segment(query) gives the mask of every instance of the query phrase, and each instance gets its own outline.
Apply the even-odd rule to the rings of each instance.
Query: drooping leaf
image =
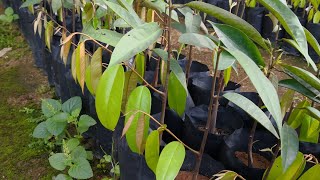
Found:
[[[89,127],[94,126],[96,123],[96,121],[91,117],[87,115],[84,115],[80,116],[80,118],[78,124],[78,130],[81,134],[87,131],[88,131]]]
[[[304,31],[306,35],[307,40],[311,47],[316,51],[319,56],[320,56],[320,46],[318,42],[312,34],[305,28],[304,27]]]
[[[308,49],[306,36],[303,27],[300,22],[298,18],[290,8],[284,3],[278,0],[258,0],[258,2],[270,11],[279,21],[286,31],[295,41],[301,49],[303,53],[302,53],[307,60],[311,58],[309,56],[308,53]],[[316,72],[317,68],[313,62],[314,61],[307,61],[311,64]]]
[[[180,142],[174,141],[165,146],[160,155],[157,166],[156,171],[156,179],[159,180],[174,180],[178,173],[183,163],[185,156],[185,148]]]
[[[77,82],[77,78],[76,67],[77,62],[76,64],[76,50],[72,53],[71,64],[71,70],[72,76],[75,81],[76,82]]]
[[[320,170],[320,165],[318,164],[316,164],[303,174],[302,175],[299,179],[300,180],[317,180],[318,178],[318,177]]]
[[[191,45],[202,48],[207,48],[211,50],[215,49],[217,47],[213,42],[211,39],[206,36],[200,34],[192,33],[185,33],[180,36],[178,42],[179,40],[179,43]]]
[[[159,148],[160,144],[159,139],[159,133],[156,129],[149,134],[149,135],[146,142],[145,152],[145,156],[146,162],[149,168],[156,174],[156,170],[159,158]]]
[[[49,162],[51,166],[55,169],[62,171],[66,168],[67,158],[67,156],[63,153],[56,153],[49,157]]]
[[[236,49],[242,52],[248,56],[249,57],[259,66],[260,66],[264,67],[265,65],[264,61],[257,46],[253,43],[245,33],[239,30],[228,25],[220,24],[215,24],[210,22],[213,27],[219,38],[228,49],[232,51]]]
[[[293,179],[297,179],[303,171],[304,168],[306,164],[306,160],[304,158],[303,154],[300,152],[298,152],[295,156],[291,157],[295,160],[294,161],[288,169],[284,171],[283,169],[282,162],[282,157],[280,156],[277,158],[276,159],[274,163],[266,180],[270,180]]]
[[[241,18],[223,9],[210,4],[198,1],[193,1],[191,2],[186,4],[187,6],[198,10],[207,14],[208,15],[212,16],[220,21],[224,23],[232,26],[242,31],[243,32],[255,42],[265,49],[269,49],[268,48],[264,40],[256,29],[251,25],[247,22]]]
[[[185,110],[187,95],[186,91],[185,91],[183,86],[178,79],[178,78],[175,73],[171,72],[169,77],[168,92],[168,101],[169,107],[179,114],[181,116],[182,116]]]
[[[123,92],[123,96],[121,110],[124,114],[125,112],[125,107],[130,94],[136,87],[138,82],[138,78],[140,78],[132,71],[128,71],[126,72],[125,73],[125,79]]]
[[[116,66],[109,67],[104,72],[101,78],[97,87],[96,96],[96,102],[95,104],[98,117],[103,126],[110,130],[114,130],[119,118],[123,93],[124,83],[125,77],[123,67],[120,65],[114,65]]]
[[[299,149],[299,141],[298,136],[296,131],[285,123],[283,124],[282,130],[280,134],[281,138],[281,150],[282,168],[283,172],[285,172],[292,164],[295,160]]]
[[[43,139],[47,138],[51,136],[51,133],[47,130],[46,123],[47,122],[41,122],[41,123],[37,125],[33,132],[32,136],[35,138],[43,138]]]
[[[243,53],[237,50],[228,50],[229,53],[235,57],[246,73],[259,94],[264,104],[271,114],[275,120],[277,124],[279,131],[280,132],[281,132],[282,122],[281,109],[280,107],[278,95],[272,83],[266,77],[263,73],[254,62],[253,60],[249,60],[251,59]]]
[[[253,118],[257,121],[269,131],[276,137],[279,138],[278,134],[267,115],[256,105],[251,101],[245,97],[240,94],[234,93],[228,93],[223,95],[224,97],[238,106],[246,112]]]
[[[138,152],[139,152],[142,154],[143,150],[144,151],[146,140],[145,135],[146,137],[145,132],[145,115],[143,115],[145,114],[141,115],[137,121],[136,136],[136,144]]]
[[[136,70],[142,78],[143,76],[144,78],[145,70],[145,56],[141,53],[140,53],[136,55],[135,60],[135,66]],[[142,83],[143,81],[140,77],[139,79],[139,83]]]
[[[320,103],[320,99],[316,97],[318,96],[304,86],[297,81],[298,80],[292,79],[286,79],[284,80],[279,81],[279,86],[285,87],[296,91],[297,92],[298,92],[312,100],[318,103]]]
[[[65,44],[62,45],[61,50],[61,56],[65,65],[67,65],[68,58],[72,42],[71,38],[70,40],[66,41]],[[66,34],[65,36],[66,31],[64,29],[63,33],[64,31],[62,38],[62,40],[66,39]]]
[[[86,68],[85,75],[85,83],[87,88],[92,95],[94,95],[93,86],[92,88],[91,73],[91,65],[90,65]]]
[[[53,35],[53,33],[54,23],[51,21],[47,22],[47,23],[45,27],[45,41],[46,45],[51,53],[51,43]]]
[[[53,116],[58,113],[61,109],[62,107],[60,102],[56,100],[52,99],[43,99],[41,105],[42,113],[43,113],[45,117],[49,118]]]
[[[160,28],[157,23],[146,23],[144,24],[139,26],[129,31],[125,36],[124,35],[116,46],[112,54],[109,66],[112,66],[121,62],[127,61],[128,60],[138,53],[139,53],[147,48],[152,44],[157,41],[157,39],[161,36],[162,32]],[[130,44],[130,46],[127,45]]]
[[[77,79],[79,83],[82,90],[82,92],[84,92],[85,76],[86,65],[85,48],[85,42],[81,42],[78,46],[76,50],[76,69]]]
[[[128,129],[126,133],[126,139],[130,148],[132,151],[137,153],[142,154],[144,149],[137,146],[137,130],[141,133],[139,137],[142,137],[139,141],[144,144],[146,140],[148,134],[149,124],[149,116],[144,116],[144,114],[140,112],[138,112],[134,117],[130,127]],[[126,107],[126,115],[125,122],[127,123],[133,112],[134,113],[138,110],[142,111],[149,114],[151,109],[151,96],[150,92],[148,88],[144,86],[139,86],[132,91],[128,99],[128,101]]]
[[[68,174],[72,177],[78,179],[88,179],[92,177],[93,175],[93,173],[89,161],[84,158],[76,158],[68,171]]]
[[[301,124],[302,120],[303,120],[305,115],[304,115],[306,110],[302,108],[309,106],[310,106],[310,103],[306,100],[303,101],[298,104],[297,105],[293,110],[290,115],[287,121],[288,125],[295,129],[299,127]]]
[[[166,81],[167,73],[167,61],[163,60],[161,60],[160,63],[160,80],[162,85],[164,86]]]
[[[92,57],[90,65],[91,71],[91,79],[92,89],[94,93],[95,94],[97,87],[97,86],[102,75],[102,49],[100,46],[95,52]]]
[[[63,111],[70,114],[75,110],[77,109],[81,110],[82,108],[82,101],[80,97],[78,96],[74,97],[73,97],[69,99],[65,102],[62,105],[62,111]]]
[[[224,71],[224,85],[226,86],[230,80],[231,76],[231,73],[232,67],[230,67],[225,70]]]

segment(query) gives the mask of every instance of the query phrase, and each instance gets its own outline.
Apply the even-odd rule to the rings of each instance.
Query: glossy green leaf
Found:
[[[135,28],[130,31],[124,36],[123,36],[119,42],[116,46],[112,54],[109,66],[112,66],[128,60],[134,56],[135,55],[141,52],[147,48],[152,44],[155,43],[162,33],[162,29],[159,27],[157,23],[146,23],[142,25],[141,25],[136,28]],[[130,46],[127,45],[130,44]]]
[[[128,99],[128,101],[126,107],[126,115],[125,122],[127,123],[128,120],[133,113],[137,113],[135,111],[139,110],[144,112],[150,114],[151,106],[151,94],[148,88],[144,86],[139,86],[132,91]],[[139,125],[141,128],[142,124],[138,125],[139,122],[144,122],[143,127],[144,130],[142,138],[142,143],[145,144],[147,138],[149,126],[149,116],[146,116],[140,112],[138,112],[135,116],[131,124],[126,133],[126,139],[131,150],[134,152],[141,154],[143,153],[143,147],[142,149],[137,147],[137,142],[136,135]],[[144,117],[144,121],[139,121],[139,120],[142,115]]]
[[[179,40],[179,43],[191,45],[202,48],[207,48],[211,50],[215,49],[217,47],[213,42],[211,39],[206,36],[200,34],[192,33],[185,33],[180,36],[178,42]]]
[[[265,49],[269,49],[268,48],[264,40],[256,29],[251,25],[247,22],[241,18],[225,10],[210,4],[198,1],[193,1],[191,2],[186,4],[187,6],[205,13],[208,15],[212,16],[222,22],[240,30],[243,32],[255,42]]]
[[[235,58],[227,51],[223,50],[220,54],[218,68],[219,72],[221,70],[225,70],[232,66],[234,63],[235,65],[236,58]],[[215,60],[214,62],[214,68],[215,66]],[[215,57],[214,59],[216,59]]]
[[[171,71],[175,74],[176,78],[179,80],[180,84],[184,89],[187,95],[188,91],[186,82],[185,73],[184,74],[183,70],[179,64],[177,60],[171,59],[170,63],[170,67]]]
[[[316,164],[303,174],[299,179],[300,180],[317,180],[319,177],[320,168],[320,164]]]
[[[169,107],[179,114],[182,117],[185,110],[186,104],[187,94],[182,85],[175,74],[171,72],[169,77],[168,92],[168,101]]]
[[[253,118],[257,121],[268,130],[276,137],[279,138],[278,134],[271,122],[270,120],[262,110],[256,105],[251,101],[245,97],[240,94],[234,93],[228,93],[223,95],[224,97],[238,106],[246,112]]]
[[[91,82],[93,93],[95,94],[99,81],[102,75],[102,49],[100,46],[95,52],[92,57],[90,65],[91,70],[90,75]]]
[[[85,132],[90,128],[88,127],[94,126],[96,123],[96,121],[91,117],[87,115],[84,115],[80,116],[80,118],[78,124],[78,130],[81,134]]]
[[[309,52],[303,50],[294,40],[290,39],[283,38],[282,40],[286,42],[292,46],[296,49],[305,57],[307,62],[309,63],[307,64],[311,64],[311,65],[315,71],[316,69],[317,71],[317,68],[314,62],[308,54],[305,54]]]
[[[41,105],[42,113],[43,113],[45,117],[49,118],[56,114],[60,111],[62,107],[60,102],[56,100],[52,99],[43,99]]]
[[[126,10],[126,9],[115,3],[110,1],[105,1],[105,4],[120,17],[128,24],[134,28],[139,27],[137,26],[141,25],[141,20],[140,22],[136,20],[137,19],[133,16],[135,15],[129,14],[131,13]]]
[[[62,105],[62,111],[63,111],[70,114],[75,110],[80,109],[81,111],[82,107],[82,101],[80,97],[78,96],[74,97],[73,97],[69,99],[65,102]]]
[[[121,109],[122,112],[125,113],[125,107],[130,94],[136,87],[138,82],[138,78],[140,78],[132,71],[128,71],[126,72],[125,73],[125,80],[123,92],[122,106]]]
[[[278,95],[273,85],[270,81],[263,73],[254,62],[253,60],[249,60],[251,59],[239,50],[228,50],[230,54],[237,58],[237,60],[242,67],[246,73],[259,94],[264,104],[271,114],[277,123],[278,129],[281,133],[282,122],[281,109],[280,107]]]
[[[231,73],[232,67],[231,66],[225,70],[224,71],[224,85],[227,86],[228,82],[229,82],[231,77]]]
[[[282,116],[284,118],[287,111],[291,106],[294,98],[294,94],[295,92],[293,90],[289,89],[282,95],[280,103]]]
[[[307,40],[311,47],[316,51],[319,56],[320,56],[320,46],[318,42],[312,34],[305,28],[304,27],[304,31],[306,35]]]
[[[302,108],[309,106],[310,106],[310,103],[306,100],[305,100],[303,101],[298,104],[297,105],[293,110],[290,115],[287,121],[288,125],[295,129],[299,127],[300,126],[303,119],[304,119],[305,113],[306,110]]]
[[[69,171],[68,169],[68,174],[72,177],[78,179],[88,179],[92,177],[93,177],[93,173],[89,161],[84,158],[78,158],[76,159],[75,159],[72,165],[71,164]]]
[[[294,66],[287,65],[283,64],[280,65],[285,68],[286,72],[287,73],[294,78],[303,85],[306,86],[305,84],[301,83],[301,81],[303,81],[314,88],[316,89],[314,90],[320,91],[320,81],[316,76],[309,72],[301,68]],[[312,91],[309,87],[305,87],[307,88]]]
[[[318,96],[304,86],[297,81],[298,80],[292,79],[286,79],[284,80],[279,81],[279,86],[285,87],[296,91],[297,92],[298,92],[312,100],[318,103],[320,103],[320,99],[316,97]]]
[[[120,116],[121,105],[123,93],[124,83],[125,77],[123,67],[120,65],[114,65],[116,66],[109,67],[104,72],[101,78],[97,87],[96,100],[95,104],[98,117],[103,126],[110,130],[114,130],[117,124],[118,120]]]
[[[168,59],[168,52],[164,50],[159,48],[155,48],[154,50],[153,48],[153,52],[155,52],[162,60],[167,61]]]
[[[158,163],[156,170],[156,179],[159,180],[174,180],[178,173],[183,163],[186,154],[184,146],[180,143],[180,142],[174,141],[165,146],[161,153],[159,158]]]
[[[155,10],[160,14],[164,14],[168,16],[169,16],[168,4],[163,0],[159,0],[155,1],[151,0],[145,0],[142,2],[142,6]],[[176,11],[174,10],[172,10],[171,15],[171,17],[174,21],[179,22],[179,18]]]
[[[146,60],[144,55],[141,53],[140,53],[136,55],[135,60],[135,66],[136,70],[142,78],[143,76],[144,78],[145,70],[145,65],[146,67],[145,62]],[[140,85],[143,81],[140,77],[139,80]]]
[[[187,14],[186,12],[185,19],[186,32],[189,33],[198,33],[200,29],[201,20],[201,16],[197,14],[195,14],[188,12]]]
[[[297,179],[303,171],[304,168],[306,164],[306,162],[302,153],[300,152],[299,152],[293,157],[294,161],[289,168],[285,171],[283,171],[282,161],[282,157],[280,156],[277,158],[276,159],[274,163],[266,180],[272,180]]]
[[[101,29],[95,30],[92,26],[91,24],[85,24],[82,33],[83,33],[89,36],[94,39],[99,41],[110,45],[114,47],[115,47],[123,36],[123,34],[121,34],[115,31],[113,31],[106,29]],[[85,36],[84,37],[85,39]]]
[[[149,134],[149,135],[146,142],[145,152],[145,156],[146,162],[149,168],[156,174],[156,170],[159,158],[159,149],[160,145],[159,138],[159,133],[156,129]]]
[[[63,153],[56,153],[49,157],[49,162],[51,166],[55,169],[62,171],[66,168],[67,159],[68,157]]]
[[[305,113],[305,117],[302,121],[301,126],[299,132],[300,132],[299,136],[299,140],[304,142],[317,143],[318,143],[319,137],[319,133],[320,129],[319,126],[320,124],[318,120],[306,114]]]
[[[299,141],[298,136],[296,131],[285,123],[284,124],[282,130],[280,134],[281,138],[281,152],[282,164],[283,172],[284,172],[291,166],[294,161],[298,152],[299,148]]]
[[[118,3],[128,11],[133,18],[139,25],[143,23],[143,22],[133,8],[133,0],[117,0]]]
[[[220,24],[215,24],[210,22],[213,27],[219,38],[228,49],[232,51],[233,50],[237,49],[237,50],[241,51],[249,57],[259,66],[260,66],[264,67],[265,65],[264,60],[261,55],[259,50],[256,45],[252,42],[246,34],[239,30],[228,25]]]
[[[35,138],[47,138],[51,137],[51,133],[47,130],[46,123],[47,122],[42,122],[38,124],[34,130],[32,136]]]
[[[320,121],[320,111],[317,109],[313,107],[309,106],[310,107],[305,107],[305,108],[310,116],[314,118],[319,121]]]

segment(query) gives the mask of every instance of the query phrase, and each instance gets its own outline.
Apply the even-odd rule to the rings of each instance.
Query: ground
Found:
[[[42,98],[52,97],[52,92],[49,87],[45,76],[38,68],[34,67],[32,53],[18,29],[17,25],[0,24],[0,50],[9,47],[13,49],[4,56],[0,58],[0,138],[1,145],[0,152],[0,179],[51,179],[53,175],[58,174],[50,166],[47,159],[49,154],[29,148],[29,144],[34,141],[31,134],[36,124],[29,121],[28,119],[40,116],[39,104]]]

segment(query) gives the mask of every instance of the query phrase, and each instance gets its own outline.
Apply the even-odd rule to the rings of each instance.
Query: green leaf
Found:
[[[84,147],[82,146],[77,146],[71,153],[71,158],[74,160],[79,158],[83,158],[86,159],[87,157],[87,153]]]
[[[90,80],[91,78],[92,89],[94,93],[95,94],[99,81],[102,75],[102,49],[100,46],[95,52],[92,57],[90,65],[91,71],[91,75]]]
[[[68,149],[69,152],[73,151],[74,149],[80,145],[80,141],[76,138],[73,138],[69,139],[66,143],[66,147],[64,148]]]
[[[231,73],[232,67],[227,68],[224,72],[224,85],[227,86],[228,82],[229,82],[231,77]]]
[[[309,116],[310,115],[305,114],[305,118],[302,121],[301,127],[299,131],[300,131],[299,138],[300,141],[308,142],[313,143],[318,143],[319,135],[320,128],[319,127],[320,124],[318,120]]]
[[[320,165],[318,164],[316,164],[303,174],[299,179],[300,180],[317,180],[319,175],[320,169]]]
[[[219,38],[228,49],[232,51],[233,50],[238,50],[242,52],[252,59],[258,66],[260,66],[264,67],[265,65],[264,60],[261,55],[258,48],[257,47],[249,38],[245,33],[231,26],[222,24],[215,24],[209,21],[217,34]]]
[[[129,13],[126,9],[115,3],[110,1],[105,1],[104,3],[113,11],[120,17],[128,24],[134,28],[135,28],[142,24],[142,22],[136,21],[138,20],[134,17],[135,16]]]
[[[93,177],[93,173],[89,162],[84,158],[79,158],[75,160],[73,166],[72,164],[69,170],[68,169],[68,174],[72,177],[78,179],[88,179],[92,177]]]
[[[145,71],[145,57],[142,53],[138,53],[135,58],[135,66],[136,70],[141,77],[144,77]],[[143,81],[140,77],[139,79],[139,83],[142,83]]]
[[[139,86],[132,91],[128,99],[128,101],[126,107],[126,112],[125,123],[127,123],[130,117],[133,113],[137,113],[135,111],[139,110],[149,114],[151,109],[151,96],[150,92],[148,88],[144,86]],[[126,139],[131,150],[134,152],[141,154],[143,153],[143,149],[137,147],[137,141],[136,134],[138,130],[139,125],[137,124],[142,122],[138,120],[142,117],[144,117],[143,134],[142,141],[143,145],[146,141],[148,133],[149,125],[149,116],[145,116],[140,112],[138,112],[134,117],[130,127],[129,128],[126,133]]]
[[[271,122],[270,120],[262,110],[251,101],[245,97],[240,94],[234,93],[228,93],[223,95],[224,97],[238,106],[246,112],[253,118],[257,121],[269,131],[276,137],[279,138],[278,134]]]
[[[239,50],[228,50],[229,53],[235,57],[246,73],[259,94],[264,104],[271,114],[275,120],[277,124],[279,132],[281,132],[282,122],[281,109],[280,107],[278,95],[273,85],[270,81],[263,73],[254,62],[253,60],[249,60],[251,59]]]
[[[11,16],[14,14],[14,10],[10,7],[9,7],[7,8],[6,8],[4,13],[6,14],[4,15]]]
[[[297,154],[293,156],[294,161],[289,168],[285,171],[283,171],[282,161],[282,157],[280,156],[277,158],[276,159],[274,163],[266,180],[274,180],[293,179],[297,179],[303,171],[304,168],[306,164],[306,162],[302,153],[300,152],[297,153]]]
[[[211,50],[213,50],[217,47],[213,42],[211,39],[206,36],[200,34],[192,33],[184,33],[186,34],[182,34],[179,38],[179,43],[191,45],[202,48],[207,48]]]
[[[317,109],[313,107],[309,106],[310,107],[305,107],[305,108],[310,116],[314,118],[319,121],[320,121],[320,111]]]
[[[106,29],[101,29],[95,30],[92,26],[91,24],[85,24],[82,33],[86,34],[92,38],[104,43],[105,43],[114,47],[115,47],[123,36],[123,34],[121,34],[115,31],[113,31]],[[83,36],[84,38],[86,37],[84,36]]]
[[[282,116],[284,118],[287,111],[291,106],[293,101],[294,95],[295,92],[292,90],[290,89],[288,90],[282,95],[280,103]]]
[[[36,4],[38,4],[42,1],[40,0],[27,0],[19,7],[22,8],[23,8],[35,5]]]
[[[117,124],[120,114],[122,98],[123,94],[124,82],[125,79],[123,67],[120,65],[114,65],[116,66],[109,67],[104,72],[100,80],[97,88],[96,97],[96,102],[95,104],[98,117],[103,126],[110,130],[114,130]]]
[[[59,174],[58,176],[54,177],[54,179],[52,180],[71,180],[73,179],[69,176],[64,174]]]
[[[56,136],[60,135],[65,129],[67,125],[67,121],[69,117],[70,116],[66,113],[59,113],[50,118],[46,120],[46,126],[48,131],[52,134]]]
[[[182,116],[185,110],[187,95],[186,91],[185,91],[183,86],[176,75],[176,74],[171,72],[169,77],[168,92],[168,101],[169,107],[179,114],[179,116]]]
[[[133,8],[133,0],[129,0],[131,2],[128,2],[128,0],[118,0],[117,1],[120,5],[126,9],[133,18],[139,25],[143,23],[139,16],[138,15]]]
[[[320,46],[318,42],[312,34],[305,28],[304,27],[304,31],[306,35],[307,40],[311,47],[316,51],[319,56],[320,56]]]
[[[156,170],[159,158],[159,148],[160,144],[159,139],[159,133],[157,130],[153,130],[149,135],[146,142],[145,152],[145,156],[146,162],[149,168],[156,174]]]
[[[163,0],[155,0],[157,1],[149,0],[145,0],[142,2],[142,6],[144,6],[151,9],[155,10],[160,14],[164,14],[168,16],[169,16],[168,4]],[[179,22],[179,18],[176,11],[174,10],[172,10],[171,15],[171,17],[174,21]]]
[[[47,129],[46,124],[46,122],[41,122],[41,123],[37,125],[33,132],[32,136],[36,138],[48,138],[52,135],[51,134]]]
[[[80,109],[81,111],[82,107],[82,101],[80,97],[78,96],[74,97],[73,97],[69,99],[65,102],[62,105],[62,111],[63,111],[70,114],[74,111],[78,109]]]
[[[287,122],[289,126],[290,126],[295,129],[299,127],[300,126],[303,119],[304,119],[305,113],[306,110],[302,108],[309,106],[310,106],[310,103],[306,100],[303,101],[298,104],[297,105],[293,110],[290,115]]]
[[[78,130],[81,134],[85,132],[90,128],[88,127],[94,126],[96,123],[96,121],[91,117],[87,115],[82,115],[79,120],[78,125]]]
[[[175,75],[177,79],[178,81],[179,79],[180,85],[184,88],[186,95],[188,92],[186,81],[186,77],[185,74],[182,69],[177,60],[171,59],[170,64],[170,68]]]
[[[91,65],[90,65],[86,68],[85,75],[85,82],[86,86],[91,94],[93,95],[95,94],[93,90],[91,79]]]
[[[299,149],[299,141],[298,136],[295,130],[289,126],[285,123],[284,124],[281,133],[280,132],[281,138],[281,152],[282,162],[283,172],[284,172],[291,166],[295,159]]]
[[[228,69],[229,68],[235,63],[236,59],[237,58],[235,58],[227,51],[223,50],[220,54],[218,68],[219,71]],[[216,63],[214,61],[214,68]]]
[[[138,78],[140,78],[132,71],[128,71],[126,72],[125,73],[125,79],[123,92],[123,96],[121,110],[124,114],[125,112],[125,107],[130,94],[136,87],[138,82]]]
[[[160,56],[161,59],[165,61],[169,60],[168,59],[168,52],[164,50],[159,48],[155,48],[154,50],[153,48],[153,52],[154,52],[159,56]]]
[[[55,169],[62,171],[66,168],[67,156],[63,153],[56,153],[49,157],[49,162],[51,166]]]
[[[297,81],[298,80],[292,79],[287,79],[279,81],[279,86],[285,87],[296,91],[297,92],[298,92],[312,100],[318,103],[320,103],[320,99],[318,99],[316,94],[315,94],[304,86]]]
[[[61,103],[59,101],[52,99],[46,99],[42,100],[41,106],[42,112],[43,113],[45,117],[49,118],[58,113],[61,109]]]
[[[314,69],[315,71],[317,68],[314,62],[308,54],[305,53],[309,53],[305,51],[294,41],[295,40],[283,38],[282,40],[286,42],[292,46],[296,49],[305,57],[307,62],[309,63],[307,64],[311,64],[311,65]]]
[[[210,4],[198,1],[193,1],[185,5],[205,13],[208,15],[212,16],[222,22],[240,30],[243,32],[255,42],[265,49],[269,49],[268,48],[264,40],[256,29],[251,25],[247,22],[241,18],[225,10]]]
[[[53,13],[57,13],[57,12],[61,7],[62,9],[62,4],[61,0],[52,0],[51,2],[52,4],[51,5]]]
[[[165,146],[161,153],[159,158],[158,163],[156,170],[156,179],[159,180],[174,180],[178,173],[183,163],[185,156],[185,148],[180,142],[174,141]]]
[[[306,36],[303,27],[300,22],[298,18],[294,13],[287,5],[286,3],[282,3],[281,1],[277,0],[258,0],[258,2],[269,10],[279,21],[286,31],[295,41],[301,49],[304,56],[307,60],[311,59],[308,54],[308,49]],[[313,62],[314,61],[311,62],[307,61],[311,64],[316,72],[317,68]]]
[[[119,42],[116,46],[112,54],[109,66],[112,66],[128,60],[138,53],[142,52],[144,50],[150,46],[151,44],[155,43],[162,33],[162,29],[159,27],[157,23],[146,23],[144,24],[139,26],[133,29],[123,36]],[[130,44],[130,46],[127,45]]]
[[[185,16],[185,20],[186,32],[189,33],[198,33],[200,28],[201,20],[201,16],[197,14],[192,14],[194,13],[187,12]]]
[[[320,91],[320,81],[316,76],[309,72],[301,68],[284,64],[281,64],[282,67],[284,67],[289,76],[293,77],[295,79],[303,85],[306,86],[303,82],[307,83],[308,84],[306,88],[307,88],[312,91],[312,89],[310,89],[309,85],[313,87],[317,92]]]

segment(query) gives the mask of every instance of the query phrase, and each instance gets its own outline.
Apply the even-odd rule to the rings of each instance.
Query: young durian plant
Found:
[[[65,0],[49,1],[52,11],[46,11],[47,1],[34,1],[28,0],[22,7],[28,7],[40,2],[34,29],[41,29],[43,23],[45,27],[46,43],[49,49],[54,32],[60,32],[62,36],[61,41],[61,56],[66,63],[71,47],[76,47],[72,54],[71,68],[73,77],[79,84],[84,92],[85,84],[96,99],[96,109],[100,122],[108,129],[113,131],[117,125],[121,114],[125,116],[125,123],[122,136],[126,136],[127,143],[133,152],[145,155],[146,163],[155,174],[157,179],[174,179],[179,172],[185,157],[185,147],[197,156],[197,160],[194,172],[194,179],[197,178],[208,135],[216,132],[216,124],[220,93],[231,76],[232,69],[238,64],[243,68],[259,95],[263,104],[258,106],[242,95],[235,93],[229,93],[222,95],[241,108],[275,136],[279,141],[277,150],[274,154],[273,163],[281,149],[281,173],[285,173],[299,155],[298,150],[299,140],[291,120],[284,121],[288,109],[291,117],[298,116],[292,110],[292,102],[284,100],[280,103],[277,92],[273,84],[269,79],[275,66],[281,66],[293,79],[280,81],[280,85],[290,88],[311,99],[314,103],[318,103],[319,79],[311,73],[298,67],[287,65],[280,61],[281,57],[275,55],[277,49],[268,41],[262,38],[258,31],[244,20],[229,12],[213,5],[202,2],[193,1],[184,5],[174,4],[170,1],[131,1],[119,0],[115,1],[97,0],[93,1]],[[209,49],[212,53],[212,85],[207,123],[199,150],[192,149],[184,143],[171,132],[164,123],[166,104],[181,116],[184,115],[188,91],[187,86],[191,63],[191,53],[193,47]],[[301,25],[298,19],[283,0],[257,0],[258,3],[268,9],[292,38],[283,40],[298,49],[315,72],[319,70],[308,54],[308,43],[320,54],[319,45],[313,36],[305,29]],[[188,62],[184,73],[173,53],[172,42],[172,28],[176,29],[182,33],[178,40],[182,48],[178,50],[178,55],[183,47],[189,46]],[[151,96],[150,89],[162,96],[162,108],[160,120],[150,115],[151,107]],[[66,27],[66,14],[71,10],[73,19],[76,14],[82,14],[82,20],[83,28],[82,32],[76,32],[74,26],[70,32]],[[147,82],[144,77],[147,62],[153,54],[157,54],[157,70],[153,83]],[[217,19],[224,24],[210,23],[215,33],[209,33],[201,20],[200,11]],[[164,130],[172,135],[176,140],[167,144],[160,153],[160,144]],[[312,118],[319,120],[319,110],[307,105],[302,108],[296,106],[298,110],[308,111]],[[94,42],[99,47],[92,55],[85,47],[89,41]],[[270,53],[270,61],[265,61],[257,46]],[[270,118],[261,110],[263,106],[269,111],[276,123],[276,127],[271,123]],[[150,120],[159,125],[158,129],[148,133]],[[102,52],[111,54],[110,62],[102,63]],[[248,152],[252,156],[252,144],[256,123],[252,129],[252,134]],[[185,21],[181,23],[176,12],[183,14]],[[124,34],[119,32],[119,28],[125,28],[131,30]],[[61,23],[56,22],[52,16],[56,14]],[[157,42],[161,43],[161,48],[154,48]],[[77,44],[74,38],[80,36],[80,40]],[[266,172],[265,178],[270,172],[270,167]],[[155,14],[159,20],[155,22]]]

